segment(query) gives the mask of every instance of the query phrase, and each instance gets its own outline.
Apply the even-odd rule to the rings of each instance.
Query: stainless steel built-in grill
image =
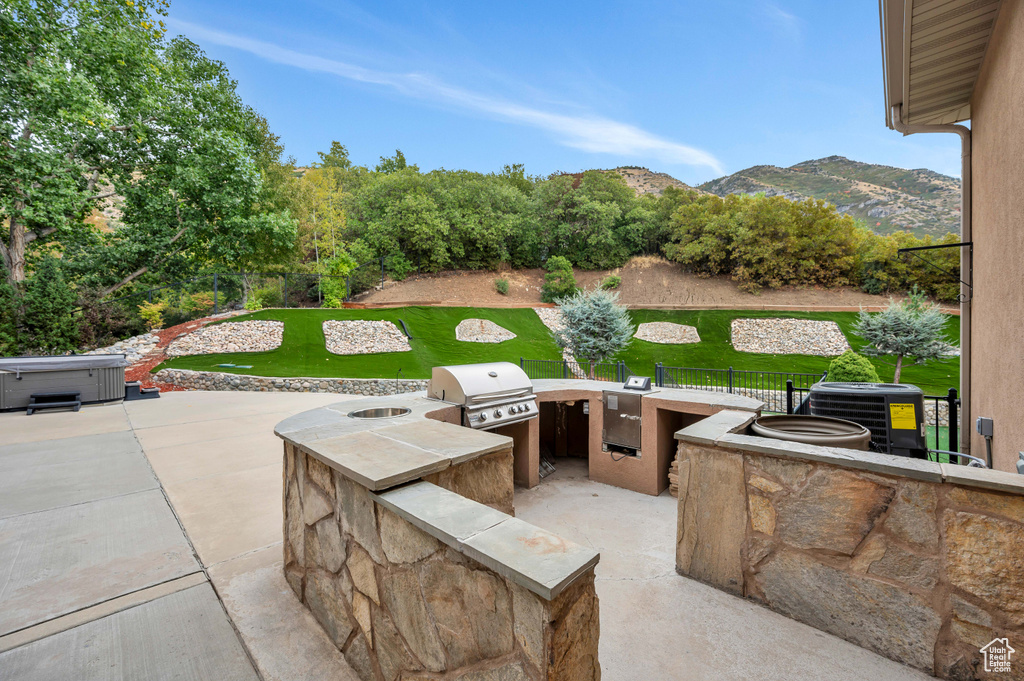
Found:
[[[519,366],[506,362],[434,367],[427,391],[428,397],[463,406],[463,425],[475,429],[490,429],[538,417],[538,408],[530,379]]]

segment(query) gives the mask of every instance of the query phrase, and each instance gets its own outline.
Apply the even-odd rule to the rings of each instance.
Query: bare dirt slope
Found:
[[[657,257],[638,257],[621,267],[610,271],[576,271],[577,284],[586,288],[595,287],[611,273],[623,278],[618,290],[622,303],[635,307],[677,307],[742,309],[746,308],[865,307],[884,306],[888,301],[887,297],[867,294],[855,288],[822,289],[812,288],[791,288],[764,291],[759,295],[744,293],[727,277],[703,279],[683,271],[678,265]],[[541,288],[545,272],[541,268],[503,272],[481,271],[449,271],[431,275],[414,275],[401,282],[387,282],[383,290],[370,291],[358,297],[356,302],[370,304],[424,304],[493,307],[529,305],[541,302]],[[509,280],[509,293],[503,296],[495,291],[494,282],[499,276]]]

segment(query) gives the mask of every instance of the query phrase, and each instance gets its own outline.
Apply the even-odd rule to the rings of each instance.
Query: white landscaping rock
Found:
[[[204,327],[174,340],[167,348],[167,356],[175,356],[245,352],[257,352],[273,350],[282,344],[284,323],[279,321],[250,320],[238,322],[228,322]]]
[[[668,322],[649,322],[639,324],[634,337],[645,341],[663,344],[676,344],[699,343],[700,339],[696,327]]]
[[[851,349],[839,326],[835,322],[777,318],[763,319],[733,319],[731,328],[732,344],[736,351],[770,354],[795,354],[825,356],[838,356]]]
[[[489,320],[472,318],[464,320],[456,326],[456,337],[457,341],[484,343],[498,343],[516,338],[515,334]]]
[[[328,320],[323,323],[323,329],[326,341],[326,348],[330,353],[344,355],[401,352],[411,351],[411,347],[405,335],[391,321],[357,320]]]
[[[84,353],[88,355],[109,354],[124,354],[129,364],[134,364],[153,351],[159,343],[159,338],[155,334],[147,333],[120,341],[108,347],[100,348]]]
[[[561,333],[564,329],[564,321],[563,314],[560,308],[533,307],[544,325],[554,334],[561,336]],[[576,378],[586,378],[586,374],[582,371],[571,350],[566,347],[562,349],[563,360],[568,364],[570,370]]]

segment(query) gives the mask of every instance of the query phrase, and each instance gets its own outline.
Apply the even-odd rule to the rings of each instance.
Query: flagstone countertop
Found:
[[[278,436],[372,491],[382,491],[511,446],[512,438],[487,431],[475,430],[458,425],[462,415],[458,406],[426,398],[424,391],[393,396],[354,398],[290,417],[277,425],[274,431]],[[725,408],[751,412],[761,408],[761,402],[743,396],[699,390],[659,389],[644,393],[644,397],[693,405],[696,413]],[[538,396],[550,392],[592,393],[598,399],[604,390],[621,387],[614,383],[584,380],[537,380],[533,386]],[[353,418],[347,415],[355,410],[381,407],[409,408],[411,413],[403,416],[375,419]]]

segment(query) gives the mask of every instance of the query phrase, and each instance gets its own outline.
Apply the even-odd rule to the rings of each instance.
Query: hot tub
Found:
[[[125,368],[128,364],[123,354],[81,355],[42,357],[14,357],[0,358],[0,411],[27,409],[32,393],[55,392],[79,392],[82,404],[123,400],[125,396]]]

